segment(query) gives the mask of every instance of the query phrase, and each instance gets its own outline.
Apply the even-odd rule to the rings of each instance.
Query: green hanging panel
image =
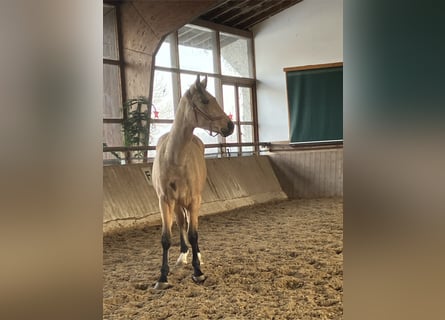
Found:
[[[290,135],[290,144],[307,143],[332,142],[341,142],[343,139],[343,67],[332,67],[328,68],[290,71],[286,72],[289,113]]]

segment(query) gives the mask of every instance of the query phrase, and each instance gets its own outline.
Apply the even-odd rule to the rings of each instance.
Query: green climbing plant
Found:
[[[124,137],[124,144],[126,147],[133,146],[147,146],[149,142],[149,122],[151,110],[149,107],[147,98],[139,97],[138,98],[130,99],[123,104],[123,109],[127,116],[123,122],[122,130]],[[134,151],[133,158],[144,158],[144,151]]]
[[[148,100],[143,97],[136,98],[127,100],[123,105],[123,111],[126,116],[122,124],[123,140],[124,146],[128,147],[133,146],[147,146],[149,142],[149,122],[151,110],[148,106]],[[122,157],[118,152],[111,151],[111,154],[116,158],[120,160],[126,159],[130,161],[132,157],[138,159],[144,158],[144,151],[133,151],[133,156],[129,150],[126,156]],[[107,143],[103,142],[103,148],[108,147]]]

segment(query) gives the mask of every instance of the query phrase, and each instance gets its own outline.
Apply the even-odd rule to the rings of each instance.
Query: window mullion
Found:
[[[116,20],[117,41],[119,66],[120,74],[121,86],[122,104],[126,103],[127,98],[125,72],[125,66],[123,54],[123,36],[121,20],[121,14],[119,6],[115,6]],[[126,151],[125,154],[125,158],[127,162],[131,162],[131,151]],[[126,108],[123,108],[123,122],[128,118],[128,114]]]
[[[173,95],[174,113],[175,113],[181,97],[181,92],[180,77],[179,72],[172,72],[172,85]],[[171,42],[172,42],[170,47],[171,49],[170,56],[171,54],[171,63],[172,67],[178,69],[179,67],[179,59],[178,36],[178,32],[175,32],[171,34]]]
[[[223,105],[223,101],[222,84],[221,80],[219,76],[221,75],[221,66],[220,35],[219,31],[214,31],[214,49],[215,47],[214,56],[214,71],[218,76],[219,77],[215,77],[215,97],[218,102],[222,107]],[[219,135],[217,140],[221,143],[225,143],[226,141],[225,137]]]
[[[214,72],[219,75],[221,74],[221,58],[220,37],[220,33],[216,31],[214,31],[214,46],[215,50],[214,61]]]
[[[241,141],[241,131],[240,120],[239,93],[239,89],[238,85],[235,85],[235,103],[236,121],[236,125],[238,129],[237,132],[237,142],[240,143]],[[242,153],[242,147],[240,146],[238,150],[238,155],[241,155]]]

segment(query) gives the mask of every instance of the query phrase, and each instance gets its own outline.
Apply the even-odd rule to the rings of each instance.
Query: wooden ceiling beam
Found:
[[[194,29],[190,28],[184,29],[186,28],[182,27],[177,31],[178,33],[178,37],[182,37],[190,33],[193,33],[194,31]]]
[[[254,7],[261,5],[261,3],[256,0],[248,0],[237,3],[237,7],[234,7],[232,11],[228,11],[225,13],[217,17],[216,20],[220,22],[224,22],[235,17],[237,17],[241,15],[249,14]]]
[[[257,4],[253,6],[243,13],[243,14],[236,17],[235,16],[228,19],[223,22],[227,24],[236,27],[244,21],[248,20],[257,16],[259,16],[270,9],[269,5],[263,2],[258,3],[257,1]]]
[[[179,38],[178,42],[182,43],[197,44],[207,42],[205,41],[211,40],[212,36],[211,34],[205,33],[198,33],[186,38]]]
[[[222,2],[223,3],[217,5],[212,9],[207,12],[203,15],[202,14],[202,18],[207,19],[212,21],[217,18],[223,14],[227,13],[229,11],[233,10],[234,5],[236,5],[236,1],[230,0],[226,0],[228,1]]]
[[[303,0],[225,0],[227,1],[222,0],[214,7],[200,17],[201,19],[213,22],[222,25],[228,26],[239,29],[246,30],[252,26],[302,1]]]
[[[289,1],[283,1],[276,5],[272,6],[267,10],[258,15],[255,15],[239,24],[235,26],[234,27],[242,29],[247,29],[252,26],[263,21],[271,16],[272,16],[280,12],[285,9],[302,1],[303,0],[293,0]]]

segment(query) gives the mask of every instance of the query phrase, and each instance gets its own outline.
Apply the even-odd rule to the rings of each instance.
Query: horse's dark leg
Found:
[[[205,277],[203,273],[200,268],[200,261],[198,255],[199,251],[198,244],[198,234],[197,230],[189,230],[189,239],[192,249],[192,265],[194,269],[194,272],[192,277],[195,282],[198,283],[202,283],[205,279]]]
[[[161,274],[155,286],[155,289],[161,290],[169,288],[170,286],[168,283],[169,266],[168,261],[169,255],[169,251],[171,244],[171,237],[172,215],[172,206],[170,206],[164,201],[160,200],[160,206],[162,218],[162,230],[161,241],[163,250],[162,259]]]
[[[161,274],[159,278],[158,282],[165,283],[167,283],[167,278],[169,271],[168,259],[169,255],[169,251],[171,244],[171,236],[170,232],[163,232],[161,238],[161,240],[163,251],[162,259]]]
[[[180,234],[180,252],[181,252],[176,263],[176,265],[188,264],[187,263],[187,258],[189,247],[188,249],[187,240],[187,228],[188,224],[187,219],[187,214],[186,210],[181,207],[177,206],[175,209],[176,219]]]
[[[187,244],[185,240],[184,234],[181,230],[180,235],[180,252],[186,254],[188,252],[188,248]]]
[[[188,234],[189,241],[192,248],[192,264],[194,271],[192,278],[196,283],[202,283],[206,278],[201,270],[200,265],[200,261],[198,253],[199,253],[198,238],[198,213],[200,205],[200,200],[194,207],[193,205],[190,214],[190,224]]]

